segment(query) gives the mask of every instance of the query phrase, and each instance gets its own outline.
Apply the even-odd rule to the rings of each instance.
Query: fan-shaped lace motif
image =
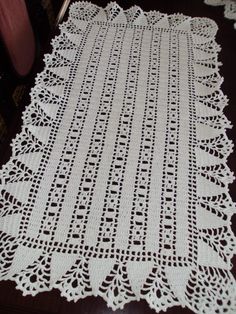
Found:
[[[234,178],[226,164],[228,155],[232,152],[233,145],[226,135],[226,129],[232,126],[221,111],[228,103],[220,88],[222,81],[219,72],[218,54],[220,47],[215,41],[217,26],[212,20],[205,18],[192,18],[179,14],[167,15],[156,11],[144,12],[140,7],[135,6],[125,11],[116,3],[112,2],[104,9],[88,2],[81,1],[71,5],[69,19],[60,26],[61,34],[52,40],[53,52],[44,56],[45,68],[36,78],[36,84],[31,93],[31,103],[24,112],[22,130],[12,142],[12,158],[1,170],[0,211],[0,275],[2,279],[14,280],[25,295],[58,288],[67,299],[75,301],[90,295],[101,296],[112,309],[122,308],[128,301],[146,299],[150,306],[158,312],[174,305],[186,306],[198,313],[234,313],[236,309],[236,288],[234,279],[230,272],[231,265],[230,260],[235,250],[235,239],[230,227],[230,217],[236,211],[228,191],[228,185]],[[143,27],[160,29],[164,31],[178,31],[188,33],[192,41],[192,81],[195,91],[194,97],[196,121],[196,137],[195,150],[197,181],[197,216],[190,222],[195,226],[192,237],[196,238],[197,246],[192,248],[197,257],[189,264],[169,265],[168,261],[160,265],[152,259],[123,261],[118,252],[111,257],[93,258],[94,252],[87,250],[83,252],[75,251],[66,242],[63,248],[57,243],[46,242],[46,247],[36,238],[30,244],[31,252],[27,246],[32,238],[24,235],[26,222],[19,223],[22,212],[27,212],[26,193],[30,202],[33,191],[38,188],[35,178],[35,173],[42,173],[46,159],[58,133],[62,134],[60,123],[66,108],[77,65],[84,47],[89,28],[92,23],[111,25],[116,24],[139,28]],[[59,183],[56,187],[51,202],[50,216],[45,217],[45,230],[49,228],[57,212],[56,208],[63,190]],[[78,132],[80,123],[85,122],[86,102],[90,96],[85,84],[81,105],[76,117],[74,126]],[[82,225],[71,225],[71,234],[83,233]],[[75,143],[68,140],[66,150],[73,151]],[[148,124],[150,118],[147,111],[146,120],[147,129],[145,136],[149,137]],[[92,162],[92,156],[100,151],[98,145],[87,163]],[[89,76],[93,77],[97,67],[93,67]],[[165,241],[167,247],[169,234],[167,229]],[[114,60],[119,58],[114,48]],[[98,46],[96,54],[100,53],[102,46]],[[53,244],[55,250],[52,255],[50,249]],[[145,186],[145,178],[140,178],[141,182]],[[150,104],[155,96],[150,94]],[[65,160],[63,169],[66,171],[67,164]],[[138,243],[140,237],[133,235]],[[87,185],[91,182],[88,175]],[[19,240],[18,235],[23,235]]]

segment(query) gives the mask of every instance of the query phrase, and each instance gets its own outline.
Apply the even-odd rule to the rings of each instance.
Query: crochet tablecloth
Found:
[[[131,300],[145,299],[157,312],[175,305],[187,306],[197,313],[236,313],[235,282],[230,271],[230,260],[235,249],[235,241],[230,225],[230,218],[235,209],[228,191],[228,185],[234,178],[226,164],[233,145],[226,135],[226,129],[231,125],[222,112],[227,100],[220,89],[222,79],[219,74],[218,54],[220,47],[215,41],[216,23],[208,18],[193,18],[179,14],[167,15],[156,11],[144,12],[137,6],[124,10],[113,2],[104,9],[87,2],[79,2],[71,5],[69,19],[60,26],[61,32],[52,42],[53,52],[45,56],[45,69],[37,76],[35,86],[31,92],[31,103],[24,112],[22,130],[13,141],[10,161],[1,169],[0,215],[0,268],[1,278],[14,280],[25,295],[58,288],[67,299],[75,301],[89,295],[102,296],[113,309],[121,308]]]

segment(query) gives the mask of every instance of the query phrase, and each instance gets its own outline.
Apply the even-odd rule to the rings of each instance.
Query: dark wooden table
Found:
[[[146,0],[138,0],[134,1],[124,0],[117,0],[118,4],[126,9],[135,4],[141,6],[145,11],[156,10],[169,14],[174,13],[182,13],[191,16],[208,17],[214,19],[219,26],[219,30],[217,36],[217,42],[221,45],[222,49],[218,59],[223,63],[220,72],[224,79],[222,86],[222,90],[229,98],[229,105],[225,109],[225,114],[235,127],[227,132],[229,138],[236,142],[236,31],[233,27],[233,22],[223,17],[223,7],[214,7],[205,5],[202,0],[158,0],[154,1]],[[15,282],[5,281],[0,281],[0,314],[99,314],[109,314],[114,313],[100,297],[88,297],[77,302],[67,302],[66,299],[61,297],[59,291],[53,289],[52,291],[41,293],[34,297],[30,296],[23,297],[21,291],[15,290]],[[0,154],[0,163],[3,164],[9,159],[11,153],[10,144],[12,138],[20,131],[21,121],[21,114],[20,110],[18,114],[15,118],[8,136]],[[139,302],[131,302],[125,306],[123,310],[117,310],[115,314],[153,314],[156,312],[150,309],[147,303],[143,300]],[[172,307],[166,313],[173,314],[183,314],[192,313],[192,311],[178,307]],[[236,153],[230,155],[228,162],[229,167],[236,175]],[[230,192],[234,201],[236,201],[236,181],[230,187]],[[92,1],[101,6],[105,6],[108,1],[101,0]],[[233,217],[232,227],[235,232],[236,229],[236,219]],[[236,274],[236,258],[233,261],[233,273]],[[42,71],[43,63],[39,61],[38,71]],[[29,103],[29,97],[26,97],[25,104]],[[47,48],[45,52],[50,52],[50,48]],[[31,87],[34,83],[33,79]]]

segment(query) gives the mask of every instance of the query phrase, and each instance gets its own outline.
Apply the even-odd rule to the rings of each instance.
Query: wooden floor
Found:
[[[236,30],[233,29],[233,22],[223,17],[223,7],[214,7],[205,5],[202,0],[157,0],[153,1],[145,0],[141,1],[117,0],[118,4],[124,8],[127,8],[135,4],[140,6],[146,11],[154,9],[168,14],[180,12],[190,16],[205,16],[213,19],[217,22],[219,29],[217,36],[217,41],[222,47],[222,51],[220,54],[220,61],[224,63],[221,69],[221,75],[225,78],[222,87],[223,91],[230,99],[229,104],[224,111],[226,115],[235,127],[227,132],[230,139],[236,142]],[[0,314],[97,314],[109,314],[114,313],[100,297],[88,297],[75,303],[66,301],[65,298],[60,297],[60,293],[55,290],[49,292],[41,293],[34,297],[29,296],[23,297],[21,291],[15,290],[15,283],[3,280],[0,284]],[[144,300],[139,302],[132,302],[126,305],[123,310],[117,310],[115,314],[153,314],[156,312],[150,309]],[[5,163],[8,159],[11,153],[9,144],[11,140],[20,129],[21,120],[19,115],[16,119],[10,132],[4,148],[0,153],[1,163]],[[167,314],[182,314],[193,313],[192,311],[178,307],[173,307],[167,311]],[[231,169],[236,175],[236,152],[230,156],[228,164]],[[230,192],[235,202],[236,200],[236,182],[230,186]],[[108,1],[91,1],[104,7]],[[234,263],[233,273],[236,274],[236,259]],[[235,232],[236,223],[234,218],[232,226]]]

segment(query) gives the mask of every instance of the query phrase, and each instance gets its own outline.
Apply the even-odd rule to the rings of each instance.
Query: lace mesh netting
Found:
[[[0,209],[0,275],[2,279],[15,281],[18,288],[26,295],[58,288],[67,299],[75,301],[90,295],[101,296],[114,311],[132,300],[145,299],[157,312],[175,305],[187,306],[197,313],[233,313],[236,309],[236,289],[230,261],[235,250],[235,240],[230,225],[231,215],[236,211],[227,187],[235,179],[227,165],[227,159],[233,148],[232,142],[227,138],[226,131],[231,125],[222,111],[227,104],[227,98],[220,89],[222,81],[219,71],[218,54],[221,48],[215,41],[217,26],[212,20],[205,18],[193,18],[179,14],[168,15],[155,11],[145,12],[137,5],[125,11],[113,1],[104,9],[88,2],[80,2],[71,5],[68,20],[60,26],[61,34],[52,40],[53,52],[45,55],[45,69],[38,75],[31,93],[31,103],[24,112],[22,130],[12,142],[12,158],[1,170]]]

